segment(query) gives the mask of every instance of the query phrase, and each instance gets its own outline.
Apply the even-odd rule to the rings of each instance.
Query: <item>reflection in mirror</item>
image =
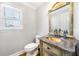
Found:
[[[56,30],[62,30],[63,32],[66,31],[69,33],[67,34],[71,34],[73,27],[72,28],[72,23],[71,12],[70,5],[71,4],[67,5],[59,9],[53,11],[49,13],[50,19],[50,26],[49,24],[50,28],[49,27],[50,31],[50,32],[54,32]]]

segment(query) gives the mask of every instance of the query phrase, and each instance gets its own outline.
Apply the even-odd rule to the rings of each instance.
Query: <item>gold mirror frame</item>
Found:
[[[56,2],[48,12],[49,18],[49,33],[51,33],[51,22],[50,17],[50,13],[59,9],[68,5],[70,5],[70,17],[71,15],[70,19],[71,19],[69,30],[70,28],[70,34],[68,35],[73,35],[73,2],[57,2],[57,4]]]

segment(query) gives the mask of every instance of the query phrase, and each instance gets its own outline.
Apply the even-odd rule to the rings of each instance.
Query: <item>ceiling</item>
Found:
[[[37,9],[42,6],[46,4],[49,4],[49,2],[25,2],[22,4],[27,5],[32,8],[35,9]]]

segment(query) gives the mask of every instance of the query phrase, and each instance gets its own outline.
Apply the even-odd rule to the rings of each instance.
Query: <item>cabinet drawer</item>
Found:
[[[45,56],[49,56],[49,55],[44,49],[43,51],[43,55]]]
[[[53,54],[53,53],[59,56],[63,55],[62,54],[62,50],[53,46],[51,46],[45,43],[43,43],[43,49],[48,51],[49,53]]]

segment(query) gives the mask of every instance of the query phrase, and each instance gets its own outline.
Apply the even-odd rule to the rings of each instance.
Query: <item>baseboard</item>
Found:
[[[20,50],[22,51],[19,51],[9,56],[25,56],[26,52],[24,50]]]

